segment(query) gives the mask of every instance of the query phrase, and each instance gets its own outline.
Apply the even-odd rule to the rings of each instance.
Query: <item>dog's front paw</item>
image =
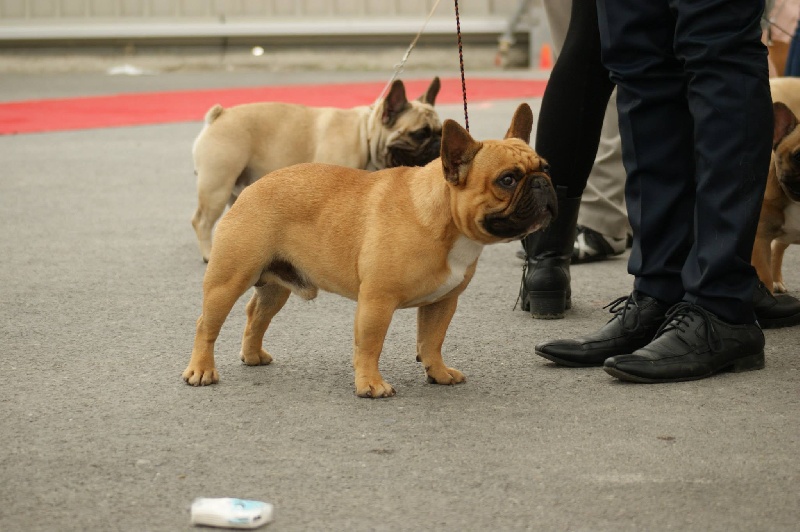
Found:
[[[466,378],[464,374],[454,368],[450,368],[445,366],[435,368],[431,367],[426,370],[427,377],[427,381],[432,384],[449,385],[457,384],[465,382]]]
[[[265,350],[262,349],[258,352],[250,353],[246,353],[243,351],[240,352],[240,358],[244,364],[250,366],[267,365],[271,363],[273,359]]]
[[[194,386],[201,386],[213,384],[219,382],[219,376],[217,370],[213,365],[210,367],[203,367],[199,365],[190,363],[188,367],[184,371],[182,375],[184,381],[188,384]]]
[[[373,398],[382,398],[394,396],[396,392],[393,387],[379,376],[376,378],[372,378],[364,377],[356,379],[356,395],[360,397]]]
[[[773,284],[773,293],[785,293],[788,291],[786,285],[782,282],[784,281],[775,281]]]

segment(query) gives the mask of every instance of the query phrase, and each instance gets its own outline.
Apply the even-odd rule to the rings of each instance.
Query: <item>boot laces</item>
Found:
[[[662,324],[655,335],[657,337],[666,332],[672,330],[676,330],[682,333],[686,332],[686,328],[697,319],[701,319],[705,325],[705,340],[713,352],[718,351],[722,346],[721,340],[714,326],[711,313],[702,307],[685,301],[673,305],[668,311]]]
[[[529,259],[529,256],[526,249],[525,260],[523,261],[522,274],[521,285],[523,287],[527,271]],[[521,290],[520,290],[515,301],[512,311],[515,311],[519,302],[521,298]]]
[[[619,316],[622,324],[623,330],[628,331],[634,331],[639,327],[640,321],[640,313],[638,312],[634,313],[635,321],[632,327],[627,327],[625,320],[628,310],[634,308],[638,310],[639,307],[638,302],[635,297],[636,292],[633,292],[629,295],[620,297],[612,301],[602,308],[606,309],[615,316],[609,320],[609,322]]]

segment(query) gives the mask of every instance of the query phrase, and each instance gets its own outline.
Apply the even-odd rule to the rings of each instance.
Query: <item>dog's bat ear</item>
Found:
[[[438,94],[440,90],[441,84],[438,76],[433,79],[425,94],[421,95],[418,99],[420,102],[428,104],[432,106],[435,105],[435,99]]]
[[[382,122],[386,127],[391,127],[397,118],[409,105],[406,95],[405,87],[401,80],[394,80],[388,94],[385,98],[382,117]]]
[[[533,114],[530,107],[527,103],[523,103],[518,106],[513,116],[511,124],[505,136],[506,139],[511,138],[518,138],[530,144],[530,137],[533,125]]]
[[[783,102],[775,102],[773,105],[774,119],[773,144],[773,151],[783,139],[797,127],[798,123],[798,119],[790,109]]]
[[[463,185],[466,179],[471,162],[482,146],[480,142],[475,141],[466,130],[453,120],[448,119],[443,122],[440,152],[444,176],[447,181],[457,186]]]

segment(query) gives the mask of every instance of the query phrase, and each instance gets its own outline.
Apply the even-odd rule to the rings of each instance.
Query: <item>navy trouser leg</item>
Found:
[[[757,281],[750,259],[771,152],[772,115],[765,46],[761,43],[760,22],[763,0],[597,0],[603,60],[617,86],[624,164],[628,175],[626,199],[635,239],[628,270],[635,276],[635,289],[671,303],[681,299],[698,304],[733,323],[753,323],[752,294]]]

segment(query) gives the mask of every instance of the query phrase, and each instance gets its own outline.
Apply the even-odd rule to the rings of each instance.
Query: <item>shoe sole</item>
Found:
[[[608,367],[604,366],[603,369],[610,375],[624,381],[637,383],[652,384],[679,382],[683,382],[703,379],[724,371],[730,371],[736,373],[764,369],[765,367],[765,361],[764,352],[762,351],[758,354],[734,360],[729,364],[709,373],[700,376],[696,376],[666,379],[653,379],[631,374],[614,367]]]
[[[792,326],[800,324],[800,315],[795,315],[786,317],[771,319],[765,319],[763,318],[757,320],[762,329],[772,329],[783,328]]]
[[[595,364],[583,364],[562,359],[553,356],[535,349],[535,354],[559,365],[568,367],[577,368],[582,368],[599,367],[603,365],[603,362]]]

